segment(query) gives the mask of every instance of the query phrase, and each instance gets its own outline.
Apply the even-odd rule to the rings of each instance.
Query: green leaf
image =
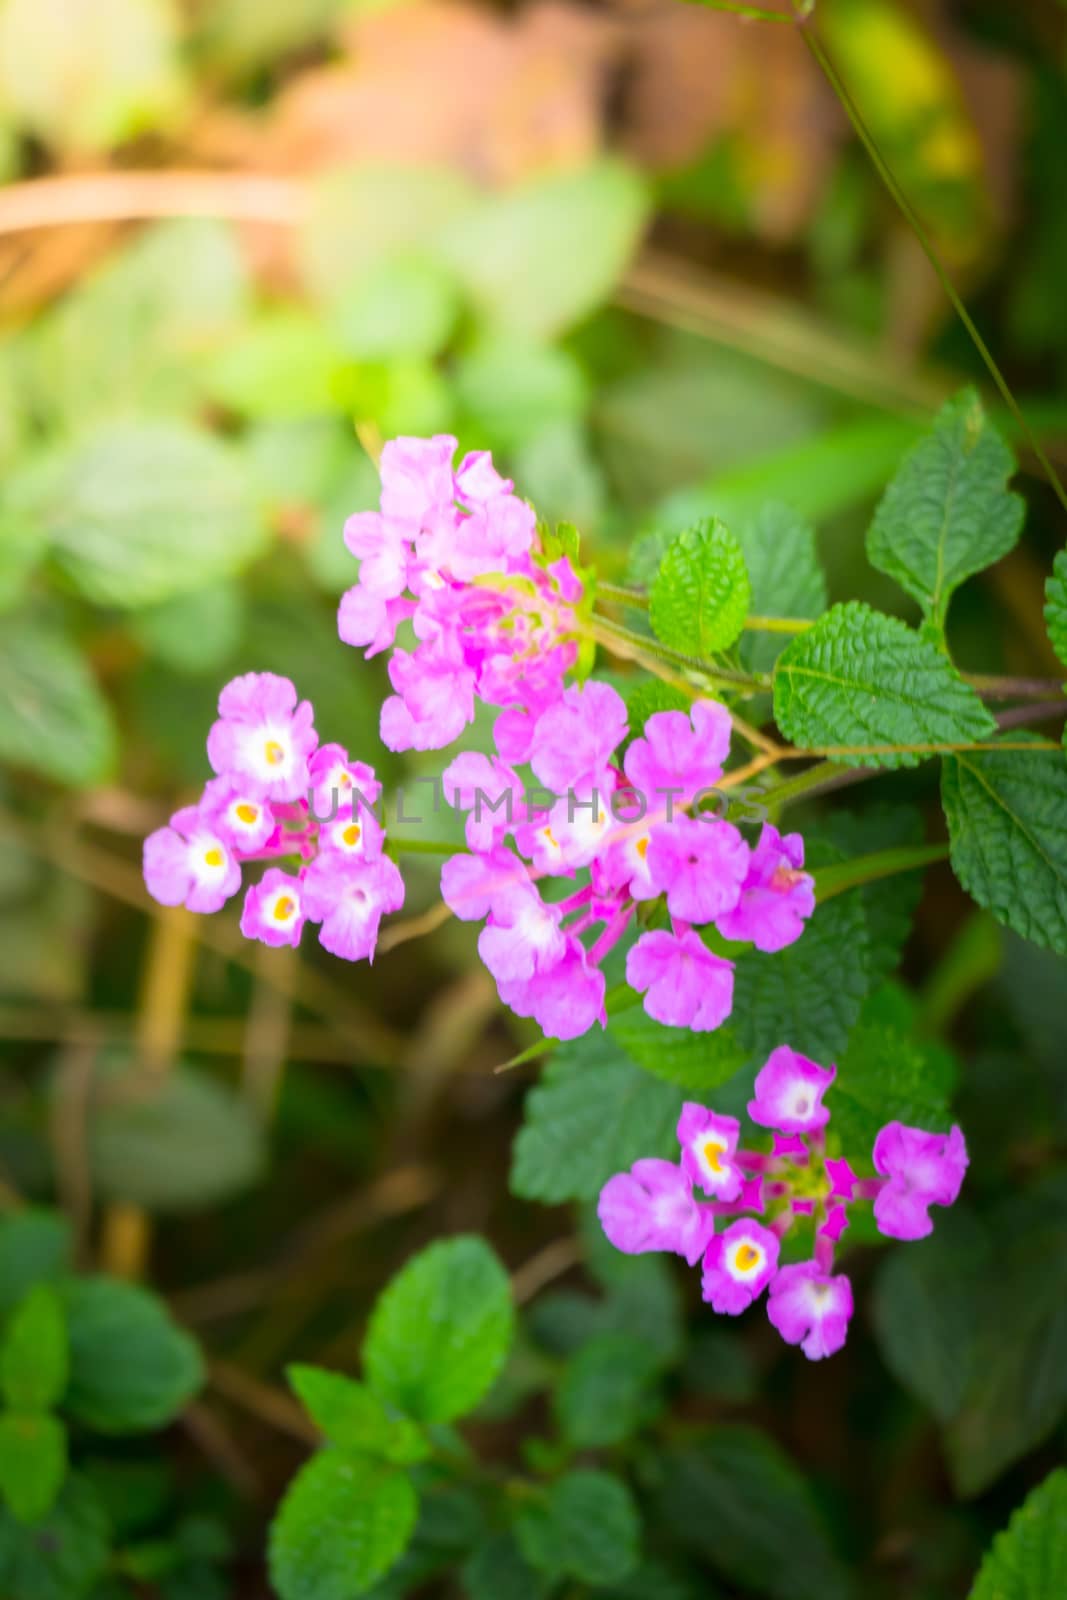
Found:
[[[142,1287],[103,1277],[67,1279],[61,1286],[70,1342],[70,1382],[62,1404],[77,1420],[102,1433],[142,1432],[162,1427],[175,1418],[204,1382],[203,1362],[196,1342],[175,1324],[162,1301]]]
[[[839,1070],[831,1091],[832,1130],[843,1148],[854,1156],[869,1155],[880,1127],[893,1120],[932,1131],[946,1131],[951,1122],[947,1102],[954,1074],[952,1059],[947,1053],[935,1054],[897,1030],[876,1021],[862,1020],[852,1031],[845,1051],[837,1063]]]
[[[873,565],[898,581],[921,604],[925,617],[942,629],[952,592],[967,578],[1004,557],[1017,542],[1026,510],[1022,499],[1005,488],[1016,464],[999,431],[989,423],[975,389],[966,389],[944,405],[931,432],[910,451],[880,502],[867,536],[867,553]]]
[[[869,982],[872,988],[896,971],[923,892],[924,876],[921,867],[864,884],[855,891],[862,901],[868,936],[867,961]],[[904,805],[872,805],[860,813],[836,809],[820,821],[819,836],[826,838],[848,859],[857,859],[866,853],[921,845],[924,835],[923,816],[916,806]]]
[[[514,1316],[507,1274],[487,1244],[473,1235],[440,1240],[413,1258],[382,1292],[372,1312],[362,1355],[370,1386],[382,1397],[421,1422],[444,1423],[472,1411],[489,1390],[503,1365],[513,1338]]]
[[[1059,752],[993,750],[963,753],[945,759],[940,792],[949,828],[952,868],[963,887],[982,906],[1024,937],[1067,955],[1067,769]]]
[[[661,1487],[657,1502],[666,1527],[683,1545],[695,1552],[732,1583],[775,1600],[843,1600],[850,1590],[846,1574],[833,1548],[807,1484],[792,1461],[767,1437],[750,1426],[718,1426],[697,1443],[675,1446],[660,1459]]]
[[[0,1218],[0,1315],[4,1315],[19,1303],[33,1285],[58,1278],[68,1266],[71,1252],[71,1235],[69,1221],[60,1214],[38,1209],[23,1209]]]
[[[685,1029],[666,1026],[649,1017],[641,1005],[634,1005],[609,1018],[608,1036],[616,1039],[631,1061],[652,1074],[687,1090],[700,1091],[711,1089],[728,1080],[744,1064],[745,1053],[732,1030],[721,1028],[710,1033],[697,1034]]]
[[[510,1183],[513,1194],[550,1203],[594,1197],[610,1176],[642,1157],[676,1153],[675,1129],[681,1098],[677,1089],[650,1076],[625,1056],[611,1037],[591,1034],[555,1052],[540,1081],[527,1095],[523,1125],[514,1143]]]
[[[246,466],[231,446],[188,424],[162,421],[114,422],[57,454],[39,494],[37,513],[45,524],[56,559],[80,592],[96,604],[132,608],[154,604],[178,595],[193,592],[242,570],[266,548],[268,535]]]
[[[653,1387],[660,1365],[656,1350],[642,1340],[625,1333],[605,1333],[586,1342],[566,1365],[554,1397],[555,1412],[564,1435],[575,1449],[598,1448],[619,1444],[631,1436],[648,1419],[653,1409]]]
[[[1012,1517],[1007,1529],[996,1536],[982,1564],[968,1600],[1049,1600],[1052,1596],[1067,1594],[1067,1470],[1060,1468],[1051,1473],[1028,1497]]]
[[[392,1566],[410,1541],[418,1510],[418,1498],[406,1473],[384,1470],[380,1464],[339,1450],[325,1449],[302,1468],[289,1487],[271,1526],[268,1564],[272,1582],[282,1600],[349,1600],[363,1593]]]
[[[967,1212],[956,1209],[937,1216],[936,1232],[908,1249],[889,1251],[879,1270],[872,1303],[874,1327],[884,1361],[898,1381],[921,1400],[941,1422],[948,1422],[960,1409],[975,1372],[976,1330],[981,1312],[981,1271],[987,1260],[985,1235]]]
[[[66,1388],[69,1366],[68,1339],[62,1304],[54,1288],[44,1282],[31,1288],[13,1313],[0,1346],[0,1389],[8,1406],[20,1412],[46,1411],[55,1406]]]
[[[232,657],[239,643],[244,623],[244,594],[235,583],[223,580],[204,590],[179,596],[155,606],[137,611],[131,619],[131,632],[144,648],[173,670],[193,676],[213,674]]]
[[[91,1484],[78,1474],[71,1474],[47,1516],[27,1527],[0,1508],[0,1592],[14,1600],[78,1600],[92,1590],[105,1571],[110,1555],[110,1527],[107,1515]]]
[[[650,622],[656,636],[667,646],[705,659],[736,641],[751,606],[751,589],[745,563],[738,541],[722,522],[712,518],[676,535],[667,547],[650,589]]]
[[[441,352],[450,340],[460,309],[457,287],[451,275],[435,258],[417,255],[406,259],[401,255],[370,268],[341,298],[333,313],[332,325],[340,346],[348,356],[357,360],[387,360],[403,357],[432,358]]]
[[[537,338],[551,338],[594,310],[611,293],[636,247],[648,213],[649,195],[639,174],[615,159],[601,158],[582,168],[536,177],[502,195],[491,196],[449,228],[442,244],[443,258],[461,279],[478,313],[492,327]]]
[[[511,1533],[498,1533],[490,1536],[474,1553],[463,1567],[463,1591],[468,1600],[546,1600],[551,1584],[547,1577],[526,1563]]]
[[[429,1453],[429,1446],[421,1432],[408,1418],[394,1414],[378,1396],[357,1380],[318,1367],[297,1364],[286,1368],[290,1383],[315,1422],[332,1443],[348,1451],[361,1452],[401,1465],[423,1460]]]
[[[337,410],[335,379],[345,360],[336,340],[324,326],[321,317],[304,308],[285,306],[265,312],[240,328],[207,366],[206,387],[209,397],[227,409],[254,420],[291,419]]]
[[[828,601],[826,582],[818,557],[815,530],[792,506],[780,501],[767,501],[755,512],[735,518],[730,524],[740,547],[751,583],[751,613],[758,616],[815,619],[827,609]],[[788,641],[783,634],[746,632],[739,643],[741,663],[751,671],[769,671]]]
[[[834,606],[809,629],[791,641],[778,660],[774,680],[774,714],[782,733],[799,747],[826,751],[845,765],[883,767],[915,766],[929,752],[925,746],[976,742],[995,733],[997,725],[972,688],[967,685],[936,646],[897,619],[880,614],[859,601]]]
[[[603,1471],[577,1470],[565,1474],[549,1486],[543,1499],[520,1510],[514,1527],[522,1554],[532,1566],[555,1577],[569,1576],[589,1584],[607,1584],[623,1580],[636,1565],[639,1555],[640,1524],[637,1511],[625,1483]]]
[[[1053,570],[1046,583],[1046,602],[1044,614],[1049,638],[1060,661],[1067,667],[1067,549],[1056,555]]]
[[[867,929],[862,902],[857,894],[844,894],[817,906],[800,939],[774,955],[743,949],[736,961],[732,1027],[742,1045],[759,1064],[778,1045],[786,1041],[795,1049],[828,1065],[844,1047],[869,988]]]
[[[85,787],[107,778],[115,762],[117,742],[111,711],[85,661],[60,630],[21,618],[7,620],[0,632],[0,759],[18,767],[25,767],[59,783]]]
[[[261,1174],[266,1156],[263,1131],[246,1103],[235,1091],[205,1072],[182,1065],[162,1077],[122,1071],[117,1064],[113,1071],[102,1070],[88,1122],[88,1151],[95,1182],[105,1195],[161,1212],[203,1209],[249,1188]]]
[[[0,1491],[14,1518],[23,1523],[36,1522],[51,1510],[58,1496],[67,1472],[67,1439],[65,1427],[58,1419],[48,1415],[24,1415],[9,1411],[0,1415]]]
[[[468,430],[493,450],[514,451],[554,423],[581,418],[588,405],[588,387],[580,365],[572,354],[561,348],[511,336],[484,337],[457,362],[455,377],[456,393]]]

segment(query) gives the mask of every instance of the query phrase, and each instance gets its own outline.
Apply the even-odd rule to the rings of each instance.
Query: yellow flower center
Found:
[[[221,849],[214,847],[205,852],[204,858],[205,864],[211,867],[216,868],[223,865],[224,859]]]
[[[275,920],[282,922],[289,921],[295,911],[295,901],[289,896],[283,895],[276,902],[273,913]]]
[[[284,760],[285,752],[284,748],[277,740],[268,740],[264,748],[265,760],[272,765],[278,765]]]
[[[361,829],[359,825],[353,823],[344,829],[342,836],[344,843],[349,847],[354,847],[359,841],[361,834]]]
[[[712,1171],[716,1173],[721,1173],[723,1169],[720,1159],[720,1155],[725,1147],[719,1142],[709,1139],[704,1145],[703,1150],[704,1158]]]
[[[236,810],[236,815],[241,822],[247,825],[253,824],[257,819],[259,814],[258,808],[251,804],[244,802],[237,805]]]
[[[738,1271],[747,1271],[758,1262],[760,1253],[755,1247],[747,1243],[743,1243],[738,1248],[735,1255],[735,1265]]]
[[[646,858],[650,840],[647,835],[638,840],[636,847],[637,852],[642,859]]]

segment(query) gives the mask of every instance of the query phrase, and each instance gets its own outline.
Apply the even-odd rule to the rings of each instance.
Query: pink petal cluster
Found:
[[[797,1345],[811,1361],[824,1358],[843,1348],[854,1308],[849,1277],[833,1271],[835,1251],[849,1223],[848,1206],[856,1200],[874,1201],[875,1220],[882,1234],[899,1239],[921,1238],[931,1231],[930,1204],[951,1205],[958,1196],[968,1159],[961,1129],[938,1135],[891,1122],[879,1131],[871,1157],[878,1177],[858,1177],[848,1158],[825,1156],[825,1131],[831,1112],[821,1102],[836,1073],[781,1045],[758,1073],[749,1116],[774,1133],[771,1151],[741,1148],[739,1121],[692,1102],[684,1103],[676,1130],[681,1152],[678,1163],[645,1158],[609,1180],[601,1191],[598,1214],[608,1240],[623,1252],[671,1251],[702,1267],[703,1298],[720,1314],[740,1315],[767,1290],[767,1316],[786,1343]],[[783,1243],[795,1227],[812,1229],[811,1257],[782,1264]]]
[[[394,751],[440,749],[453,742],[472,720],[477,699],[510,710],[514,739],[507,761],[521,759],[522,724],[556,702],[578,657],[577,612],[585,590],[566,556],[552,559],[542,546],[533,509],[513,492],[513,484],[497,473],[487,452],[470,453],[455,467],[456,439],[443,435],[428,439],[398,438],[384,445],[380,465],[382,487],[379,512],[357,512],[345,525],[345,545],[360,562],[358,581],[339,602],[339,637],[370,655],[392,648],[388,669],[392,690],[381,710],[381,738]],[[409,621],[415,647],[396,648],[397,628]]]
[[[671,926],[642,932],[627,953],[626,981],[643,996],[647,1014],[666,1025],[710,1032],[731,1014],[734,963],[710,950],[693,925],[724,928],[749,893],[743,936],[775,949],[799,936],[814,904],[811,877],[794,867],[770,887],[745,888],[769,880],[767,829],[753,850],[736,827],[700,805],[722,777],[732,731],[728,712],[714,701],[697,701],[689,712],[655,712],[618,761],[617,751],[629,732],[625,704],[612,686],[591,681],[566,687],[539,715],[505,710],[495,724],[496,756],[466,753],[454,760],[443,775],[447,798],[467,812],[466,837],[472,855],[445,862],[441,893],[458,916],[486,922],[478,946],[505,1003],[555,1037],[572,1038],[604,1018],[602,959],[629,929],[641,904],[661,900]],[[539,886],[544,880],[575,879],[583,878],[564,899],[547,900]],[[517,762],[528,762],[539,784],[528,792],[514,770]],[[803,861],[802,842],[792,835],[790,861]]]
[[[322,945],[345,960],[372,959],[382,915],[403,905],[404,885],[397,867],[384,853],[385,830],[372,810],[381,792],[372,767],[351,760],[340,744],[318,745],[310,703],[299,702],[292,682],[269,673],[249,673],[230,682],[219,695],[219,718],[208,735],[208,756],[217,776],[206,784],[198,805],[182,809],[144,842],[143,867],[148,892],[160,903],[208,913],[216,911],[241,887],[243,862],[280,860],[246,891],[240,922],[242,934],[271,946],[298,945],[305,921],[319,924]]]

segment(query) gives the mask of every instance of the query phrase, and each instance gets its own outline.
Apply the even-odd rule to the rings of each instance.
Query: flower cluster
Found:
[[[319,940],[328,951],[347,960],[372,959],[382,915],[403,905],[404,885],[396,865],[384,854],[384,831],[372,810],[381,792],[372,767],[351,760],[339,744],[318,745],[310,703],[300,701],[290,680],[268,673],[248,673],[231,681],[219,695],[219,719],[210,730],[206,752],[217,776],[206,784],[198,805],[182,809],[144,842],[144,878],[149,891],[159,903],[207,913],[216,911],[240,888],[244,861],[289,860],[295,872],[272,866],[246,892],[240,924],[245,936],[275,946],[298,944],[305,920],[320,924]]]
[[[393,648],[388,667],[393,693],[382,706],[380,723],[382,742],[393,751],[440,749],[453,742],[473,719],[476,699],[507,709],[518,741],[523,726],[560,698],[567,673],[578,661],[577,613],[584,587],[567,556],[546,551],[532,509],[495,470],[487,452],[470,453],[455,467],[456,440],[448,435],[430,439],[400,438],[387,443],[382,450],[380,512],[359,512],[347,520],[344,536],[348,549],[361,561],[358,582],[341,598],[338,621],[340,638],[371,656],[394,645],[399,624],[410,620],[416,648]]]
[[[871,1155],[877,1177],[858,1177],[847,1158],[827,1157],[825,1132],[831,1114],[822,1101],[836,1074],[782,1045],[773,1052],[755,1080],[755,1097],[747,1106],[752,1121],[774,1132],[771,1152],[739,1149],[739,1121],[693,1103],[684,1104],[678,1126],[681,1162],[645,1158],[609,1180],[599,1196],[599,1219],[610,1242],[622,1252],[670,1251],[703,1268],[703,1297],[719,1313],[737,1316],[768,1290],[768,1318],[787,1343],[798,1345],[812,1361],[833,1354],[843,1346],[854,1304],[849,1278],[833,1272],[835,1248],[849,1222],[848,1206],[856,1200],[873,1200],[874,1219],[881,1234],[900,1240],[916,1240],[932,1232],[931,1205],[951,1206],[959,1194],[968,1160],[963,1134],[955,1125],[948,1134],[930,1133],[893,1121],[879,1131]],[[815,1228],[812,1258],[781,1264],[782,1243],[796,1225]],[[710,1200],[695,1199],[694,1185]]]
[[[592,681],[568,688],[536,717],[503,712],[494,729],[497,756],[463,753],[444,772],[449,802],[469,811],[466,827],[468,850],[443,864],[442,897],[460,919],[485,922],[478,948],[506,1004],[521,1016],[533,1016],[547,1035],[571,1039],[604,1018],[605,979],[600,964],[644,906],[646,919],[661,909],[671,926],[643,931],[627,954],[626,981],[644,996],[645,1010],[661,1024],[713,1031],[730,1015],[733,997],[733,962],[709,949],[694,926],[714,926],[723,938],[775,952],[798,938],[814,908],[814,881],[804,872],[801,836],[783,836],[766,823],[753,849],[734,825],[703,805],[722,778],[732,730],[728,712],[714,701],[697,701],[690,710],[654,713],[618,763],[615,753],[628,733],[626,707],[613,687]],[[544,879],[573,878],[586,871],[583,884],[562,900],[545,900],[538,883]],[[528,761],[540,785],[527,793],[514,767]],[[581,936],[596,926],[601,929],[590,945]]]

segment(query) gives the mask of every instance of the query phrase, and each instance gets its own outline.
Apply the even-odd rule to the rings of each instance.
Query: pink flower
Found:
[[[648,1014],[664,1025],[689,1028],[696,1032],[713,1031],[729,1016],[733,998],[733,965],[711,953],[695,931],[688,929],[678,934],[660,930],[643,933],[628,953],[626,967],[627,984],[645,996],[644,1007]]]
[[[719,1115],[695,1102],[684,1102],[676,1133],[682,1148],[681,1164],[691,1181],[699,1185],[705,1193],[721,1201],[735,1200],[742,1191],[743,1176],[734,1159],[740,1127],[736,1118]]]
[[[228,775],[209,781],[205,786],[199,809],[204,820],[212,824],[220,837],[239,856],[251,856],[265,848],[275,831],[276,825],[270,806],[247,786]]]
[[[531,979],[537,974],[550,973],[565,957],[568,947],[567,937],[560,925],[560,912],[544,902],[533,883],[526,893],[511,895],[503,906],[498,906],[479,937],[478,946],[481,959],[499,984]]]
[[[305,919],[300,881],[277,868],[269,868],[260,882],[248,889],[243,906],[240,925],[243,936],[277,947],[298,945]]]
[[[435,646],[423,645],[414,653],[396,649],[389,663],[390,680],[397,694],[384,701],[380,717],[380,735],[386,747],[395,751],[439,749],[452,742],[474,718],[474,673],[465,663],[458,645],[441,635]]]
[[[786,1046],[780,1046],[772,1052],[755,1081],[755,1099],[749,1102],[748,1111],[753,1122],[791,1134],[809,1133],[825,1127],[830,1118],[830,1111],[822,1105],[822,1096],[836,1076],[836,1067],[824,1068]]]
[[[625,705],[618,693],[608,685],[590,680],[580,688],[571,686],[539,717],[534,733],[530,761],[536,775],[542,783],[559,795],[584,783],[594,784],[601,779],[614,751],[626,734],[627,720]]]
[[[689,923],[706,924],[736,905],[748,867],[749,850],[737,828],[715,818],[698,819],[683,815],[653,828],[648,847],[647,860],[652,884],[666,893],[670,915]]]
[[[841,1349],[846,1341],[848,1324],[853,1311],[853,1298],[850,1282],[846,1276],[830,1276],[823,1273],[814,1260],[782,1267],[771,1283],[768,1304],[768,1318],[788,1344],[799,1345],[810,1360],[822,1359]]]
[[[193,912],[210,913],[217,911],[239,888],[241,880],[240,867],[217,822],[194,807],[186,807],[173,814],[169,826],[156,830],[145,841],[143,851],[143,874],[149,893],[160,903],[167,906],[183,905]]]
[[[547,814],[534,812],[537,820],[524,825],[516,831],[516,842],[521,852],[531,860],[535,871],[555,876],[568,875],[596,860],[613,828],[610,804],[612,769],[608,769],[599,784],[581,783],[558,799]]]
[[[228,683],[219,696],[219,716],[209,733],[207,749],[210,763],[217,774],[231,776],[251,787],[258,795],[270,802],[292,801],[305,796],[308,786],[308,761],[317,744],[312,708],[306,700],[297,704],[297,693],[291,681],[271,673],[248,673]]]
[[[692,1267],[700,1260],[714,1231],[713,1212],[693,1199],[690,1181],[678,1166],[663,1160],[648,1158],[635,1162],[630,1172],[614,1175],[602,1189],[598,1204],[598,1216],[607,1238],[619,1250],[630,1255],[652,1251],[669,1251],[683,1256]]]
[[[493,849],[516,824],[523,791],[522,784],[514,770],[502,760],[477,752],[463,752],[452,761],[443,773],[444,792],[450,806],[468,811],[465,829],[467,843],[472,851],[483,852]]]
[[[458,443],[452,436],[441,435],[426,439],[402,436],[389,441],[383,446],[380,462],[381,484],[381,511],[384,516],[418,529],[426,525],[436,512],[452,503],[455,492],[451,463]]]
[[[509,495],[514,488],[513,481],[503,478],[493,467],[491,455],[488,451],[477,451],[466,454],[455,474],[455,485],[459,498],[468,506],[484,504],[502,495]]]
[[[606,984],[603,973],[589,962],[587,953],[577,937],[569,935],[564,957],[552,968],[536,972],[530,979],[498,982],[501,1000],[519,1016],[533,1017],[547,1036],[563,1039],[575,1038],[588,1031],[595,1022],[605,1025],[604,999]]]
[[[815,906],[814,879],[803,871],[804,849],[802,835],[792,834],[782,837],[773,826],[764,823],[758,844],[752,853],[738,904],[717,918],[718,931],[727,939],[750,941],[763,952],[776,952],[798,939]]]
[[[439,563],[455,581],[469,582],[488,573],[512,571],[530,549],[536,533],[536,518],[531,508],[515,496],[503,495],[475,508],[470,514],[457,516]]]
[[[366,809],[376,804],[381,794],[381,786],[372,767],[362,762],[351,762],[347,752],[340,744],[333,743],[319,746],[309,764],[309,773],[312,809],[316,820],[324,822],[351,809],[354,800],[358,809]]]
[[[330,822],[319,827],[318,846],[321,855],[335,854],[343,859],[375,861],[382,855],[385,832],[373,812],[350,803]]]
[[[370,658],[393,645],[400,622],[414,613],[415,603],[404,599],[386,600],[372,593],[361,584],[357,584],[342,594],[338,611],[338,633],[343,642],[358,648],[366,647],[366,658]]]
[[[701,1295],[719,1313],[737,1315],[746,1310],[768,1285],[777,1271],[780,1245],[777,1235],[757,1222],[742,1218],[731,1225],[724,1234],[712,1238],[705,1253]]]
[[[404,900],[404,883],[396,865],[386,856],[373,860],[348,860],[333,851],[319,855],[307,869],[304,880],[304,905],[308,919],[321,923],[319,939],[325,949],[345,960],[373,959],[382,914],[400,909]]]
[[[411,530],[374,512],[358,512],[347,519],[344,529],[344,542],[349,551],[360,560],[359,585],[365,591],[384,601],[394,600],[400,597],[408,586],[409,571],[413,558]]]
[[[644,796],[650,813],[663,811],[667,795],[671,796],[674,807],[688,804],[702,791],[713,787],[721,778],[730,743],[731,721],[726,708],[712,700],[695,701],[688,715],[681,711],[657,712],[648,718],[642,736],[634,739],[627,750],[624,763],[626,775],[635,789]]]
[[[931,1234],[934,1225],[928,1211],[931,1204],[950,1206],[957,1199],[968,1163],[966,1145],[960,1128],[954,1125],[947,1135],[926,1132],[893,1121],[881,1129],[875,1141],[873,1159],[876,1171],[888,1180],[880,1190],[874,1201],[874,1214],[880,1233],[900,1240],[915,1240]]]
[[[442,899],[459,919],[465,921],[481,921],[495,911],[505,920],[511,902],[534,889],[527,868],[512,851],[502,846],[486,854],[458,853],[443,862],[440,883]]]

